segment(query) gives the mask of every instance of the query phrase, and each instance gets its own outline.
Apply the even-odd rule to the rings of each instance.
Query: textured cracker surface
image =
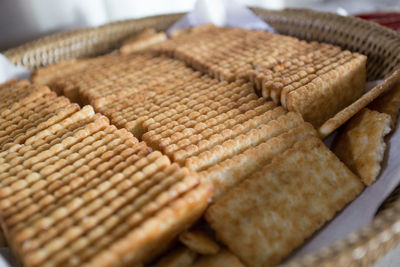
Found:
[[[328,119],[360,97],[364,91],[366,78],[366,56],[355,54],[352,59],[342,65],[340,65],[317,78],[308,84],[297,89],[297,90],[290,92],[286,98],[288,110],[299,112],[305,120],[313,124],[316,128],[320,126]]]
[[[355,116],[347,124],[337,137],[333,146],[333,151],[352,171],[358,175],[366,185],[372,184],[376,179],[380,171],[383,158],[386,147],[384,136],[390,132],[390,126],[391,116],[364,108]]]
[[[210,223],[211,228],[215,230],[217,237],[249,266],[272,266],[276,264],[333,216],[338,211],[361,192],[363,186],[359,179],[338,160],[335,156],[317,137],[309,136],[296,144],[261,170],[250,177],[208,208],[205,219]]]
[[[24,93],[11,106],[3,105],[6,109],[0,114],[2,126],[21,115],[27,123],[20,134],[14,136],[14,131],[6,131],[10,126],[5,127],[4,136],[8,141],[0,148],[0,218],[5,234],[14,253],[25,266],[110,266],[123,263],[139,263],[150,260],[165,249],[170,242],[200,217],[207,205],[212,193],[212,186],[208,182],[200,185],[198,176],[177,164],[171,164],[168,158],[157,151],[153,153],[145,143],[140,142],[127,131],[110,125],[108,118],[96,113],[90,105],[82,108],[71,104],[63,98],[50,93],[48,88],[36,90],[34,86],[26,85]],[[43,102],[38,97],[38,92],[43,93],[45,97]],[[32,115],[36,114],[44,116],[43,121]]]
[[[186,231],[180,234],[179,237],[180,242],[193,251],[200,254],[211,255],[218,253],[220,249],[219,245],[216,243],[212,236],[209,235],[209,234],[202,230],[193,230],[189,231]]]
[[[397,124],[398,114],[399,116],[400,110],[400,84],[397,84],[385,94],[381,96],[372,102],[369,106],[370,109],[375,110],[379,112],[387,114],[391,116],[391,129],[394,130]]]
[[[348,51],[342,51],[339,47],[322,43],[301,41],[296,38],[260,31],[254,31],[236,28],[208,26],[199,31],[190,31],[151,48],[158,53],[167,55],[184,61],[194,68],[221,80],[233,81],[239,79],[250,80],[259,94],[268,99],[272,99],[276,103],[280,103],[289,110],[299,112],[305,120],[317,127],[333,116],[339,111],[356,100],[362,93],[365,87],[366,75],[366,57],[362,55]]]
[[[149,28],[131,38],[129,38],[125,41],[124,42],[119,51],[123,54],[127,54],[141,51],[149,48],[154,45],[162,42],[166,40],[167,40],[167,35],[163,32],[159,32],[158,34],[154,28]]]

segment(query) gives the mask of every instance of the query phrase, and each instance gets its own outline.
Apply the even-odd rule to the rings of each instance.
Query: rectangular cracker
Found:
[[[58,94],[62,94],[61,90],[55,86],[55,82],[60,78],[79,72],[87,67],[91,59],[81,59],[73,58],[71,59],[65,60],[57,63],[48,65],[37,69],[32,72],[32,79],[33,83],[37,84],[46,85],[48,86]]]
[[[352,60],[316,78],[311,82],[289,93],[286,97],[286,104],[288,110],[297,112],[303,116],[304,120],[309,122],[317,128],[323,124],[327,120],[360,97],[365,88],[366,74],[366,57],[359,54],[355,54]]]
[[[236,137],[228,140],[219,145],[214,146],[213,148],[198,155],[187,159],[184,165],[193,170],[199,171],[204,170],[224,160],[232,157],[237,154],[241,153],[250,147],[255,146],[267,140],[285,132],[303,123],[303,121],[300,116],[290,111],[289,113],[269,122]]]
[[[200,173],[201,179],[205,181],[211,181],[214,186],[213,201],[218,201],[223,195],[236,186],[250,175],[269,163],[277,156],[293,146],[297,142],[310,135],[318,135],[311,125],[307,123],[304,123],[300,125],[262,143],[255,147],[250,148],[243,152],[219,163]]]
[[[27,132],[29,138],[23,140],[21,144],[10,144],[6,151],[1,152],[0,175],[0,219],[11,248],[25,266],[79,265],[108,266],[119,264],[147,262],[167,247],[179,233],[186,229],[201,216],[207,206],[212,193],[212,186],[208,183],[199,184],[199,176],[171,162],[159,152],[152,152],[144,143],[140,143],[125,129],[118,130],[99,115],[93,114],[92,107],[86,107],[65,118],[61,116],[50,117],[37,131]],[[90,114],[93,120],[87,119]]]
[[[386,147],[386,144],[384,138],[390,131],[391,117],[387,114],[374,111],[364,108],[350,120],[344,128],[340,131],[335,140],[333,146],[333,151],[353,172],[359,176],[365,185],[371,185],[376,179],[381,169],[381,164],[383,160]]]
[[[235,254],[249,266],[272,266],[278,263],[294,249],[319,228],[362,191],[363,185],[357,177],[315,136],[311,136],[296,143],[293,148],[288,150],[273,160],[271,164],[266,166],[246,180],[208,208],[205,217],[215,231],[218,239],[222,241]]]

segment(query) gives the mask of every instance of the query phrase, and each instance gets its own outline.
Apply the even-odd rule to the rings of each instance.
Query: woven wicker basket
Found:
[[[350,17],[344,17],[330,13],[301,9],[288,9],[280,11],[273,11],[256,8],[252,11],[272,26],[280,33],[294,36],[308,40],[313,40],[335,44],[343,48],[362,53],[368,56],[367,71],[369,80],[384,79],[380,86],[390,87],[399,77],[400,69],[400,34],[377,24]],[[185,14],[173,14],[111,23],[103,26],[72,31],[48,36],[40,39],[6,51],[4,53],[12,63],[33,68],[45,65],[72,57],[76,57],[100,55],[120,46],[124,39],[148,27],[153,27],[161,30],[165,30]],[[286,263],[290,266],[368,266],[374,263],[396,245],[400,243],[400,189],[397,189],[374,219],[372,223],[352,233],[346,238],[313,254],[307,255],[300,259]]]

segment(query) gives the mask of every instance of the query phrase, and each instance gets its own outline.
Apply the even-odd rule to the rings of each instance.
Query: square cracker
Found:
[[[384,139],[384,136],[390,132],[390,126],[391,116],[364,108],[354,117],[350,121],[337,137],[333,145],[333,151],[355,174],[359,175],[364,184],[369,185],[375,181],[381,169],[381,163],[383,159],[386,146]]]
[[[206,219],[221,241],[248,266],[271,266],[276,264],[316,231],[338,211],[362,191],[363,185],[357,177],[315,136],[310,136],[295,144],[293,148],[274,159],[272,163],[250,177],[208,208],[206,215]]]

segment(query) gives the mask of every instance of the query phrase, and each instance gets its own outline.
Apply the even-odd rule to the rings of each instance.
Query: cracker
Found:
[[[130,55],[115,55],[113,59],[103,58],[98,58],[105,63],[100,65],[100,67],[95,66],[83,74],[66,77],[61,83],[64,88],[65,94],[70,91],[72,95],[78,95],[82,103],[88,103],[93,104],[96,108],[141,91],[146,90],[155,90],[159,92],[172,88],[184,82],[185,76],[189,76],[194,72],[190,68],[186,67],[184,63],[176,60],[163,57],[155,57],[149,54],[134,54]]]
[[[317,128],[334,115],[357,99],[362,93],[365,87],[366,75],[366,57],[361,55],[356,55],[352,60],[326,73],[315,79],[310,83],[291,92],[286,96],[286,104],[288,110],[297,112],[303,116],[304,120],[309,122]]]
[[[240,267],[244,267],[245,265],[241,263],[239,259],[233,254],[229,251],[225,249],[223,249],[218,253],[214,255],[206,256],[202,256],[197,259],[193,266],[194,267],[214,267],[225,266]]]
[[[205,217],[215,231],[218,238],[245,263],[250,266],[268,266],[276,264],[331,218],[350,201],[356,197],[363,189],[363,185],[355,175],[315,136],[311,136],[296,143],[293,147],[274,159],[271,163],[247,179],[208,208]]]
[[[85,118],[92,117],[94,114],[93,108],[89,106],[79,109],[79,106],[75,104],[71,104],[65,108],[59,108],[55,114],[49,113],[45,116],[35,121],[29,121],[17,130],[13,129],[13,131],[4,131],[0,140],[0,144],[3,150],[8,147],[7,143],[11,144],[20,143],[18,144],[24,143],[29,144],[50,134],[54,134],[55,132],[59,131],[67,126]]]
[[[395,129],[397,123],[397,119],[400,111],[400,84],[398,84],[388,91],[388,92],[374,100],[369,106],[370,109],[375,110],[379,112],[387,114],[391,116],[391,130]]]
[[[201,180],[210,181],[214,184],[213,201],[217,201],[221,197],[230,190],[236,186],[250,175],[271,162],[274,158],[293,146],[297,142],[311,135],[316,135],[316,132],[312,126],[306,122],[300,125],[262,143],[255,147],[252,147],[241,153],[223,161],[215,165],[204,171],[200,172]]]
[[[354,102],[339,112],[333,117],[326,121],[318,130],[319,134],[323,138],[327,136],[337,129],[352,117],[378,97],[380,95],[386,91],[394,84],[400,79],[400,70],[396,70],[382,82],[367,92]]]
[[[181,246],[181,247],[174,248],[173,250],[168,252],[168,254],[162,257],[154,266],[155,267],[188,267],[192,266],[197,256],[197,255],[194,251],[188,250],[190,249]]]
[[[69,104],[68,106],[59,108],[53,111],[55,113],[48,113],[40,118],[32,117],[27,118],[29,119],[21,120],[19,124],[13,127],[9,127],[4,131],[0,133],[0,148],[4,149],[7,148],[7,143],[13,144],[14,143],[21,143],[25,142],[29,138],[36,138],[32,136],[41,131],[45,134],[47,129],[48,128],[53,126],[54,130],[62,126],[57,123],[64,121],[65,125],[70,121],[68,117],[76,113],[79,115],[83,112],[79,112],[79,106],[75,104]]]
[[[193,251],[199,254],[206,255],[212,255],[217,253],[220,249],[219,245],[215,242],[211,236],[204,231],[202,230],[193,230],[189,231],[186,231],[180,234],[179,237],[180,242]]]
[[[353,117],[339,134],[336,139],[333,145],[333,152],[356,174],[360,177],[364,184],[368,186],[375,181],[381,169],[381,164],[383,160],[386,147],[384,138],[391,130],[390,125],[391,117],[387,114],[374,111],[364,108],[357,115]]]
[[[310,82],[314,79],[336,68],[341,65],[346,63],[352,59],[353,55],[348,51],[339,51],[337,54],[334,47],[331,56],[316,54],[321,58],[318,60],[313,60],[311,63],[304,66],[300,66],[303,73],[304,74],[300,76],[297,69],[294,70],[294,77],[290,77],[288,82],[283,81],[282,84],[283,88],[280,96],[280,100],[283,106],[286,107],[286,99],[289,93],[305,85]],[[294,80],[293,78],[297,75],[298,79]]]
[[[35,85],[27,85],[19,86],[18,84],[14,87],[1,94],[0,98],[3,100],[0,104],[0,114],[7,110],[13,110],[29,103],[42,96],[50,93],[50,89],[47,87]]]
[[[6,131],[9,127],[16,128],[21,121],[26,119],[30,120],[34,118],[39,118],[46,115],[46,113],[54,107],[66,106],[70,103],[67,99],[63,98],[56,98],[55,93],[49,93],[40,98],[29,103],[25,105],[19,107],[13,110],[7,110],[3,111],[0,115],[0,127],[1,131]]]
[[[128,235],[120,241],[96,257],[95,261],[89,262],[97,266],[106,265],[110,262],[102,262],[106,259],[112,258],[112,255],[124,256],[124,262],[135,262],[141,258],[146,259],[155,253],[159,253],[158,246],[163,243],[168,242],[175,236],[185,228],[189,226],[201,216],[207,206],[208,201],[212,193],[212,186],[206,183],[201,185],[185,194],[180,198],[173,202],[166,208],[156,214],[148,221]],[[144,237],[143,232],[151,234]],[[138,253],[132,254],[132,250]]]
[[[140,33],[125,41],[123,45],[120,49],[121,54],[127,54],[144,50],[154,45],[162,42],[166,40],[167,40],[167,35],[163,32],[159,32],[158,34],[154,28],[149,28]]]
[[[204,130],[197,135],[193,135],[180,141],[176,145],[176,149],[174,145],[170,145],[175,149],[172,155],[173,160],[182,164],[187,158],[195,156],[211,148],[216,145],[221,144],[228,139],[234,138],[238,135],[250,130],[256,120],[264,124],[271,120],[277,119],[280,116],[285,114],[284,108],[277,107],[272,110],[268,110],[263,114],[259,115],[253,111],[260,110],[260,108],[256,108],[244,114],[240,114],[232,118],[227,119],[221,123],[216,125],[207,125]],[[165,153],[169,154],[169,147],[166,148]],[[186,139],[189,142],[185,143]],[[267,105],[267,103],[264,105],[262,107]],[[258,126],[258,124],[254,125]]]
[[[0,208],[3,222],[11,247],[26,266],[78,264],[86,263],[101,266],[125,262],[139,263],[150,260],[164,249],[181,232],[185,229],[201,215],[206,207],[212,191],[211,185],[206,183],[200,186],[198,177],[186,169],[170,163],[167,157],[158,152],[151,153],[144,143],[140,143],[125,129],[117,130],[112,126],[107,126],[99,123],[109,123],[98,115],[93,115],[93,124],[85,117],[71,123],[77,127],[61,135],[57,133],[50,143],[38,143],[42,132],[37,132],[23,144],[10,147],[14,152],[2,158],[2,173],[0,179]],[[76,124],[86,120],[86,124]],[[44,139],[52,135],[43,135]],[[84,115],[86,109],[81,109]]]
[[[251,146],[255,146],[296,126],[303,122],[300,116],[294,113],[289,113],[259,127],[260,128],[253,129],[246,133],[238,136],[233,139],[226,141],[220,145],[215,146],[211,149],[202,153],[195,157],[192,157],[186,160],[185,165],[192,170],[201,171],[223,160],[231,157],[242,152]]]
[[[267,98],[271,98],[277,103],[281,102],[288,110],[298,112],[309,122],[318,127],[338,112],[357,99],[361,94],[365,85],[366,68],[365,67],[366,57],[349,51],[342,51],[339,47],[321,43],[300,41],[296,38],[257,31],[219,27],[212,27],[196,32],[196,27],[183,34],[154,47],[154,51],[182,60],[197,70],[208,74],[217,79],[231,81],[241,79],[250,80],[261,95]]]
[[[36,69],[31,73],[33,83],[38,84],[47,85],[58,94],[61,94],[60,88],[55,87],[55,83],[58,79],[74,73],[77,73],[86,68],[90,61],[90,59],[81,59],[73,58],[66,60],[60,62]]]

